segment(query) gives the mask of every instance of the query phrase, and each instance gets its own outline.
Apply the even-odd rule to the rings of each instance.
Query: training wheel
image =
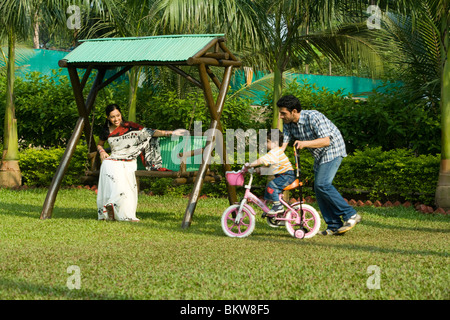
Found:
[[[297,230],[296,230],[294,234],[295,237],[299,239],[303,239],[305,235],[305,232],[301,229]]]

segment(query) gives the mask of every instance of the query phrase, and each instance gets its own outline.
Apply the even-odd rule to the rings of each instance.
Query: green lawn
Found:
[[[186,198],[167,196],[161,197],[140,195],[138,210],[139,223],[96,221],[96,194],[90,190],[64,189],[59,192],[51,220],[40,221],[39,217],[47,190],[37,189],[17,191],[0,189],[0,299],[197,299],[201,300],[220,299],[425,299],[449,299],[450,272],[449,268],[450,216],[421,214],[410,208],[357,208],[364,221],[344,236],[334,237],[317,236],[311,239],[301,240],[290,237],[284,228],[272,229],[258,216],[254,233],[246,239],[226,238],[221,229],[219,217],[228,204],[226,199],[202,199],[198,203],[191,227],[186,230],[180,228],[187,202]],[[80,272],[80,289],[69,290],[67,283],[74,274],[67,271],[70,266],[76,266]],[[368,284],[378,275],[380,289],[369,289]],[[369,272],[371,266],[376,266],[378,273]]]

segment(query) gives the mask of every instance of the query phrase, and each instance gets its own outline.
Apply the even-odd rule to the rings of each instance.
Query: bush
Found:
[[[439,172],[440,160],[440,155],[421,155],[416,157],[411,150],[403,149],[396,149],[388,151],[382,151],[381,147],[358,150],[344,158],[333,182],[334,186],[346,197],[352,197],[364,199],[385,201],[389,200],[393,202],[397,200],[402,201],[419,202],[429,205],[433,205]],[[313,158],[308,151],[301,150],[300,155],[300,166],[305,187],[304,196],[314,196],[313,185],[314,185]],[[295,160],[292,152],[286,153],[294,165]]]
[[[47,148],[61,146],[65,146],[71,135],[79,116],[71,85],[67,76],[56,73],[51,77],[33,71],[24,78],[17,78],[15,84],[15,105],[19,140],[21,147],[34,146]],[[137,111],[137,122],[151,128],[167,129],[188,128],[194,129],[193,121],[202,121],[202,131],[208,130],[211,121],[209,111],[206,107],[205,100],[202,92],[190,92],[185,99],[178,98],[176,91],[160,91],[156,93],[151,90],[147,90],[140,88],[138,92]],[[126,80],[106,87],[98,94],[90,120],[90,125],[94,116],[94,133],[98,136],[105,121],[104,111],[107,104],[116,103],[121,107],[125,119],[128,119],[128,85]],[[228,99],[225,103],[221,119],[223,129],[232,128],[241,128],[245,130],[249,128],[257,128],[257,123],[251,120],[250,113],[252,109],[248,100],[240,99]],[[5,103],[6,99],[0,99],[0,114],[4,114]],[[94,78],[92,74],[85,88],[90,88]],[[0,81],[0,92],[3,92],[4,81]],[[0,137],[3,137],[3,126],[0,126]]]
[[[345,197],[375,201],[377,200],[384,201],[389,200],[393,202],[397,200],[423,203],[429,205],[433,205],[439,170],[440,156],[428,155],[415,156],[411,150],[399,149],[388,151],[382,151],[380,147],[358,150],[343,159],[342,163],[334,180],[334,185]],[[156,194],[172,194],[187,195],[192,189],[192,185],[172,186],[171,179],[162,179],[152,178],[147,180],[144,191]],[[303,197],[314,196],[314,176],[313,167],[314,159],[307,150],[301,150],[300,155],[300,164],[301,178],[304,183]],[[202,194],[214,197],[226,197],[228,193],[224,176],[221,182],[203,185]],[[263,196],[264,188],[267,183],[268,176],[254,175],[253,186],[255,195]],[[295,159],[292,147],[288,147],[286,153],[295,169]],[[211,169],[222,174],[222,165],[214,164]],[[238,198],[243,196],[244,188],[237,187]],[[233,164],[231,170],[240,170],[242,164]],[[299,197],[298,191],[293,191],[290,196]],[[248,160],[248,153],[245,159]]]
[[[50,185],[57,168],[64,153],[65,149],[61,148],[43,149],[29,148],[20,152],[19,161],[20,168],[25,181],[25,185],[32,186],[40,186],[45,187]],[[62,181],[61,185],[66,186],[76,184],[80,184],[80,178],[84,173],[86,169],[86,163],[87,147],[83,145],[79,145],[76,149]]]
[[[432,204],[439,171],[439,157],[434,155],[414,157],[415,154],[438,153],[440,142],[439,116],[429,110],[426,102],[411,103],[397,88],[390,88],[385,94],[375,93],[364,103],[357,103],[351,99],[344,98],[341,92],[332,93],[306,83],[300,85],[294,81],[285,89],[284,94],[294,94],[299,98],[306,109],[317,109],[327,115],[342,131],[350,155],[344,159],[335,180],[336,186],[343,190],[366,190],[370,199],[395,195],[411,201],[419,201]],[[60,81],[32,72],[25,81],[17,78],[15,91],[19,136],[23,144],[31,144],[45,148],[56,147],[48,150],[26,149],[20,153],[20,167],[28,185],[49,186],[64,151],[60,146],[64,146],[71,135],[78,116],[71,87],[67,78],[59,77]],[[186,99],[178,99],[176,93],[171,91],[161,92],[156,95],[145,90],[139,90],[138,121],[147,126],[160,129],[192,128],[192,120],[202,121],[204,131],[210,125],[209,112],[205,107],[203,93],[190,93]],[[252,121],[249,115],[250,105],[247,100],[231,100],[226,102],[221,120],[224,128],[258,129],[261,125]],[[122,106],[127,105],[128,93],[126,82],[104,88],[96,100],[95,125],[95,135],[99,132],[105,118],[103,109],[107,104],[115,102]],[[79,145],[63,180],[63,185],[78,184],[85,167],[87,147]],[[312,168],[313,158],[304,150],[301,160],[302,175],[306,183],[305,195],[312,195],[313,175]],[[170,181],[163,180],[152,183],[148,189],[160,194],[165,192],[184,193],[191,188],[169,187]],[[204,184],[203,193],[213,196],[226,196],[226,186],[224,180],[218,184]],[[265,185],[266,177],[255,177],[255,185]],[[291,146],[286,152],[294,164],[293,152]],[[0,102],[0,113],[4,114],[4,98]],[[4,82],[0,82],[0,91],[3,91]],[[0,126],[0,134],[3,135],[3,126]],[[233,169],[239,169],[240,165],[234,165]],[[125,119],[127,110],[123,108]],[[268,92],[267,101],[271,98]]]
[[[351,156],[346,157],[343,161],[334,181],[336,188],[351,191],[357,194],[359,189],[368,192],[367,197],[371,200],[381,200],[385,199],[390,200],[396,199],[414,202],[418,201],[429,205],[433,205],[439,172],[440,162],[440,156],[428,155],[421,155],[416,158],[411,150],[401,149],[397,149],[383,152],[380,146],[376,148],[368,148],[361,151],[357,151]]]
[[[304,80],[301,84],[294,81],[288,84],[283,93],[297,96],[305,109],[316,109],[322,112],[333,121],[343,134],[349,153],[367,147],[382,147],[384,151],[398,148],[411,149],[417,154],[436,154],[440,152],[440,115],[434,111],[425,100],[413,102],[409,100],[408,94],[396,87],[385,87],[383,93],[373,92],[365,102],[346,98],[341,91],[330,92],[324,88],[320,89]],[[35,72],[27,75],[26,79],[17,78],[15,86],[15,100],[19,139],[22,147],[30,145],[44,147],[65,146],[79,116],[68,77],[58,76],[48,77]],[[209,112],[205,106],[205,101],[202,92],[188,92],[186,99],[179,99],[175,91],[157,91],[139,89],[138,93],[137,112],[137,122],[152,128],[168,129],[183,128],[194,128],[193,121],[201,121],[203,126],[202,131],[208,129],[210,122]],[[253,110],[248,100],[227,98],[221,119],[223,129],[233,128],[250,129],[270,128],[270,115],[267,123],[259,123],[252,120],[251,114]],[[95,111],[90,118],[95,117],[94,134],[98,135],[105,120],[104,109],[108,103],[118,103],[121,107],[127,120],[128,84],[124,81],[103,88],[96,99]],[[272,92],[266,92],[265,103],[271,105]],[[4,114],[5,99],[0,99],[0,113]],[[3,91],[4,81],[0,81],[0,92]],[[0,136],[3,137],[3,126],[0,126]],[[89,82],[85,88],[91,88]]]

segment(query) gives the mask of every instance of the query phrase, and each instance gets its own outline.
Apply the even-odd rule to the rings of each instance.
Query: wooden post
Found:
[[[84,124],[85,120],[83,117],[79,117],[73,133],[69,141],[60,163],[53,178],[46,197],[40,217],[42,220],[51,218],[54,205],[57,194],[62,180],[71,158],[72,157],[77,145],[83,131]]]
[[[184,229],[190,226],[192,219],[203,183],[205,175],[212,157],[211,153],[212,153],[214,142],[214,133],[218,130],[222,131],[220,123],[220,118],[223,108],[225,97],[227,92],[232,70],[232,66],[227,67],[216,104],[214,101],[205,64],[199,64],[199,72],[204,91],[205,99],[211,115],[211,121],[209,135],[205,147],[205,151],[202,158],[202,163],[199,169],[189,200],[185,213],[184,219],[182,223],[182,228]],[[235,198],[236,194],[232,192]],[[225,159],[225,154],[222,159]]]
[[[228,89],[233,67],[226,67],[224,74],[221,87],[220,92],[224,91],[223,95],[219,95],[218,100],[218,106],[220,106],[220,113],[222,113],[223,106],[225,101],[225,97]],[[226,146],[225,139],[223,139],[222,157],[223,169],[224,169],[223,176],[225,177],[226,171],[230,171],[231,167],[228,163],[226,151]],[[226,183],[227,187],[229,203],[233,205],[236,201],[237,203],[236,187],[230,185]],[[221,131],[223,135],[223,130],[221,130]]]
[[[89,115],[92,109],[98,91],[98,87],[101,83],[105,74],[105,71],[99,71],[85,103],[83,99],[82,90],[78,75],[75,68],[68,68],[74,94],[80,116],[78,120],[73,133],[69,141],[60,163],[53,178],[46,197],[41,214],[40,219],[47,219],[51,218],[54,205],[62,180],[84,129],[84,130],[88,144],[93,142],[93,148],[96,148],[94,140],[90,133],[92,129],[89,123]]]

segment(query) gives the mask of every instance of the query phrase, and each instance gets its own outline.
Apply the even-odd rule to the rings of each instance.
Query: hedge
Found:
[[[419,202],[429,205],[434,205],[434,196],[439,172],[440,156],[428,155],[415,156],[411,150],[399,149],[384,151],[377,147],[357,151],[343,159],[341,166],[334,180],[335,187],[344,194],[350,197],[363,197],[369,200],[401,200],[413,202]],[[26,186],[49,186],[64,151],[63,147],[51,149],[26,149],[20,153],[20,165]],[[141,190],[147,193],[159,194],[172,193],[183,195],[190,192],[192,186],[172,186],[172,179],[156,178],[141,179]],[[80,179],[86,169],[86,146],[80,144],[77,148],[62,182],[63,187],[81,183]],[[300,155],[300,166],[302,178],[305,183],[304,196],[314,196],[313,189],[314,178],[313,169],[313,159],[307,150],[301,150]],[[225,179],[219,183],[203,185],[202,193],[206,195],[220,197],[226,194]],[[267,180],[266,176],[255,176],[254,186],[264,186]],[[292,146],[286,151],[293,164],[295,163]],[[211,167],[221,172],[221,165],[216,164]],[[234,164],[231,169],[236,170],[240,168],[242,164]],[[263,195],[263,188],[259,193],[257,187],[254,193]],[[238,190],[240,195],[242,190]]]
[[[362,151],[360,150],[355,151],[352,155],[345,158],[335,178],[335,186],[339,189],[346,190],[350,189],[356,194],[366,191],[368,200],[401,200],[413,202],[421,202],[429,205],[433,205],[439,172],[440,162],[440,155],[421,155],[416,157],[411,150],[401,149],[396,149],[388,151],[381,151],[381,147],[375,148],[368,148]]]
[[[429,205],[433,205],[439,172],[440,162],[440,155],[423,155],[415,156],[413,150],[403,149],[395,149],[383,152],[381,147],[375,147],[356,151],[344,158],[333,182],[334,186],[348,199],[362,199],[374,201],[378,200],[383,201],[400,201],[419,202]],[[314,159],[307,150],[301,150],[300,155],[300,167],[305,187],[304,195],[314,197],[313,187],[314,181],[313,165]],[[295,160],[292,152],[288,149],[287,153],[293,164]]]
[[[59,164],[65,150],[65,148],[57,147],[49,149],[29,148],[21,151],[19,157],[19,164],[23,178],[23,184],[30,186],[46,187],[49,186]],[[61,183],[62,186],[67,186],[76,184],[80,184],[80,179],[87,168],[87,146],[79,144],[77,147]]]

